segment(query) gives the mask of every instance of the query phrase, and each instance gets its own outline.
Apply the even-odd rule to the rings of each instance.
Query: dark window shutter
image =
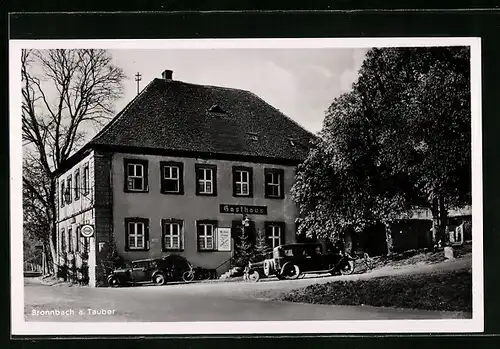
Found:
[[[237,196],[237,189],[236,185],[237,177],[236,179],[237,173],[237,167],[232,166],[232,183],[233,193],[233,197]]]
[[[281,230],[280,233],[280,245],[282,245],[286,243],[286,224],[283,222],[279,222],[278,225],[279,225]]]
[[[282,169],[278,169],[277,172],[279,176],[280,180],[280,198],[284,198],[284,170]]]
[[[131,220],[127,218],[125,220],[125,230],[124,228],[125,234],[125,251],[129,251],[130,250],[129,245],[129,223]]]
[[[197,231],[196,236],[197,246],[197,250],[199,251],[201,250],[200,241],[201,230],[202,228],[198,222],[197,225]]]
[[[144,226],[145,232],[144,230],[145,238],[144,249],[147,250],[149,250],[149,219],[143,219]]]
[[[253,197],[253,168],[248,168],[249,176],[249,197]]]
[[[141,164],[143,164],[144,168],[143,167],[144,174],[143,172],[144,180],[144,191],[148,191],[149,190],[148,181],[149,176],[148,165],[148,161],[146,160],[142,161]]]
[[[212,167],[211,165],[212,170],[213,186],[213,196],[217,196],[217,181],[218,183],[217,176],[217,168],[214,164]]]
[[[265,169],[264,172],[264,180],[265,192],[265,196],[266,198],[270,196],[271,193],[270,188],[268,184],[268,175],[270,172],[270,170],[269,169]]]
[[[184,195],[184,180],[183,182],[184,174],[184,164],[182,163],[178,163],[179,173],[179,193],[180,195]]]
[[[196,191],[195,189],[196,195],[200,195],[199,181],[201,176],[201,168],[197,166],[195,166],[195,185]]]
[[[125,158],[123,162],[124,170],[124,189],[123,187],[124,192],[128,192],[128,162]]]

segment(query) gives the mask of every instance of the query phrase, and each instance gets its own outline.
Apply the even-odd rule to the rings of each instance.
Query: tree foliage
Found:
[[[234,256],[232,260],[232,264],[238,267],[245,267],[248,263],[253,257],[254,253],[252,244],[246,228],[241,228],[239,234],[236,239]]]
[[[318,139],[305,162],[298,169],[297,180],[292,192],[300,211],[300,231],[314,232],[320,237],[339,237],[348,226],[361,230],[367,225],[381,221],[387,223],[406,215],[415,206],[430,208],[437,222],[439,232],[444,233],[448,209],[470,203],[471,183],[471,142],[469,49],[461,47],[441,47],[437,48],[395,48],[373,49],[368,52],[351,91],[335,99],[328,110]]]
[[[49,259],[53,264],[57,259],[55,253],[56,184],[55,172],[61,165],[86,139],[85,125],[101,126],[112,115],[114,102],[123,96],[122,80],[126,77],[121,68],[115,66],[109,53],[104,50],[82,49],[68,50],[59,49],[55,50],[23,50],[21,57],[22,96],[23,181],[23,210],[25,218],[24,228],[30,231],[31,236],[37,236],[46,243],[51,255]]]
[[[256,240],[254,248],[254,254],[253,259],[260,261],[264,259],[265,259],[266,255],[271,251],[271,248],[268,243],[266,238],[265,231],[261,229],[258,229],[257,232],[256,236]]]

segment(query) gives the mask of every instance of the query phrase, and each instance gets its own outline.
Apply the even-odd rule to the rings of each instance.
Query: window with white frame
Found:
[[[183,194],[183,163],[179,162],[167,161],[163,161],[160,163],[161,173],[161,192],[165,194]]]
[[[233,176],[234,196],[251,196],[251,189],[252,183],[251,178],[252,174],[250,169],[244,168],[235,167],[233,170]]]
[[[139,159],[124,159],[124,167],[125,175],[124,192],[148,192],[148,161]]]
[[[73,190],[72,183],[72,175],[69,175],[67,179],[67,187],[68,199],[68,203],[71,203],[72,201],[72,194]]]
[[[197,230],[198,250],[201,251],[207,250],[209,251],[215,249],[215,238],[216,224],[211,222],[199,222],[197,226]]]
[[[146,220],[142,219],[126,219],[127,235],[127,250],[147,250],[147,233],[148,225]]]
[[[61,207],[64,207],[65,203],[65,181],[63,178],[61,181],[60,187],[61,185],[60,192]]]
[[[216,167],[213,165],[196,165],[196,174],[197,186],[196,195],[216,195]]]
[[[182,250],[182,221],[176,220],[162,220],[162,226],[163,244],[162,246],[164,251],[173,250]]]
[[[72,226],[69,226],[68,229],[68,251],[70,252],[74,252],[73,239],[73,235]]]
[[[81,186],[80,179],[80,171],[78,168],[75,172],[74,176],[75,180],[74,189],[74,194],[75,200],[78,200],[80,196],[80,189],[81,191],[80,184]]]
[[[273,222],[271,223],[266,223],[266,236],[268,243],[270,247],[274,248],[284,243],[284,223],[277,222]]]
[[[83,171],[83,192],[86,196],[89,192],[89,184],[90,186],[89,179],[89,167],[88,163],[84,166]]]
[[[265,196],[269,198],[283,198],[284,193],[283,192],[283,174],[284,174],[283,170],[277,169],[265,169]]]

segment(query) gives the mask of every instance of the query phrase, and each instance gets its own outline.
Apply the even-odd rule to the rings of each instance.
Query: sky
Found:
[[[128,78],[124,82],[125,92],[124,97],[116,103],[116,113],[138,94],[134,75],[138,72],[142,75],[140,90],[155,78],[160,78],[163,71],[168,69],[173,71],[173,79],[190,83],[243,89],[251,91],[313,133],[320,131],[326,110],[335,98],[351,89],[352,84],[357,78],[357,73],[364,59],[367,49],[347,49],[330,48],[326,49],[241,49],[135,50],[109,50],[115,64],[123,69]]]

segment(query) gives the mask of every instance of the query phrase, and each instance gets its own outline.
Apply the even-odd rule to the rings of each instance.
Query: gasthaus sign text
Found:
[[[267,215],[267,207],[265,206],[259,206],[239,205],[221,204],[220,207],[220,213],[239,214],[256,214]]]

